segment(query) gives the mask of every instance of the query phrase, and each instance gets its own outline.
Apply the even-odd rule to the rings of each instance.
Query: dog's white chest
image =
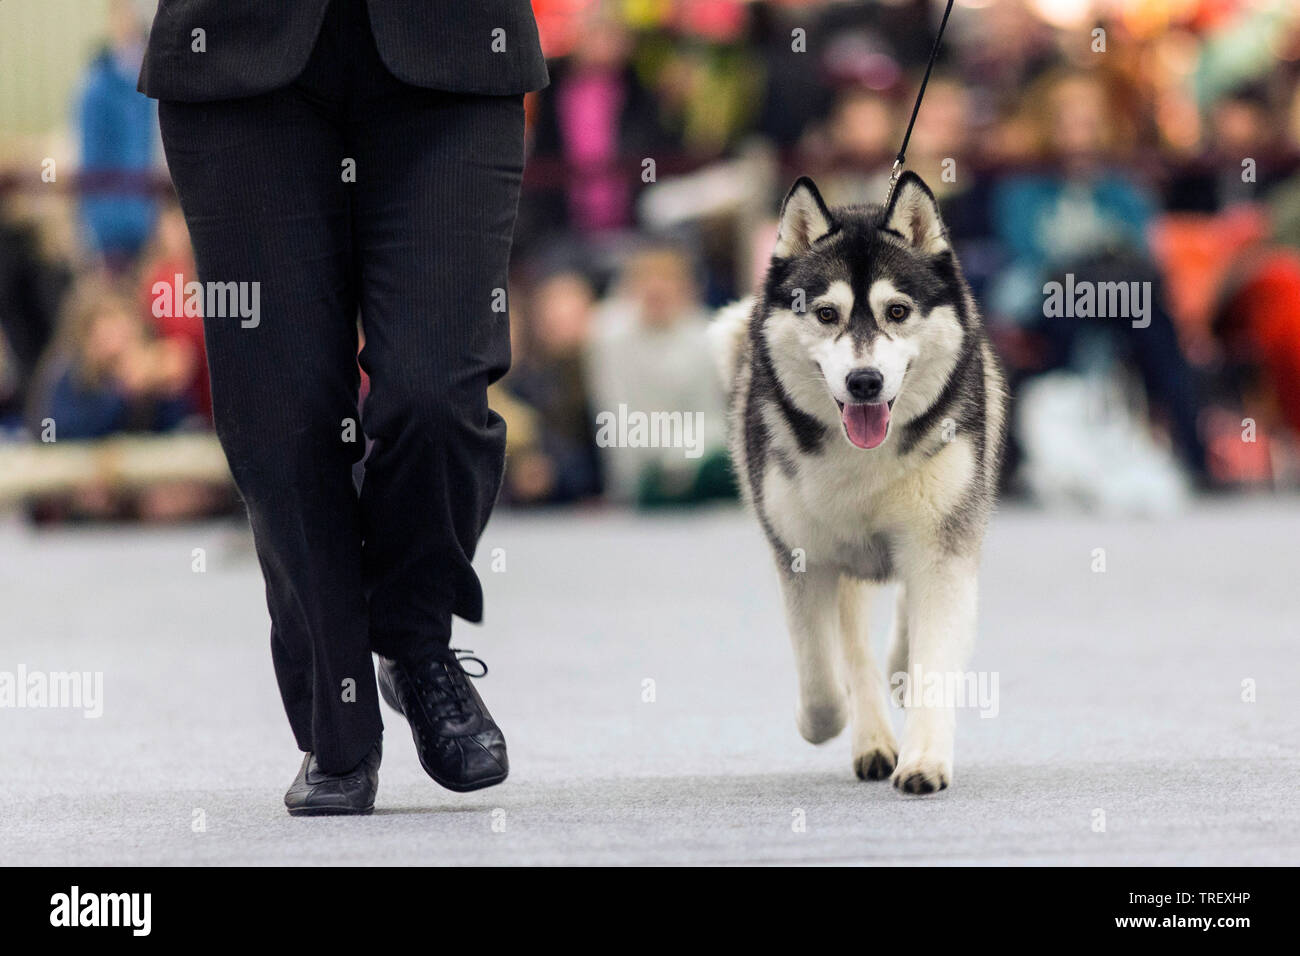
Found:
[[[762,511],[770,527],[789,549],[802,548],[810,563],[828,563],[872,577],[879,576],[867,573],[889,559],[883,552],[908,539],[933,534],[937,523],[954,507],[974,475],[974,457],[968,442],[959,438],[928,459],[920,455],[899,456],[895,452],[897,437],[892,435],[880,449],[868,453],[834,440],[818,455],[802,456],[793,470],[770,466],[763,477]]]

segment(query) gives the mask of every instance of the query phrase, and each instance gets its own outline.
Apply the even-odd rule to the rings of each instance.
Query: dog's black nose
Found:
[[[876,401],[879,397],[883,386],[883,374],[875,368],[855,369],[849,373],[846,379],[846,384],[849,394],[856,402],[867,403]]]

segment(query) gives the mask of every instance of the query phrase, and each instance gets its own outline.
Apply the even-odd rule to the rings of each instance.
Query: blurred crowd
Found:
[[[1007,489],[1040,499],[1140,511],[1173,507],[1193,490],[1300,487],[1300,11],[1291,0],[969,0],[957,3],[906,159],[938,195],[949,231],[1007,368],[1015,396]],[[771,248],[779,199],[797,175],[812,175],[829,203],[881,202],[944,4],[918,0],[840,3],[719,0],[533,0],[553,82],[528,98],[529,152],[509,290],[514,366],[491,395],[510,427],[504,502],[521,506],[607,500],[653,507],[735,497],[724,448],[724,398],[705,336],[711,310],[753,290]],[[106,44],[88,65],[77,96],[78,188],[51,200],[31,176],[0,177],[0,430],[9,441],[39,442],[52,421],[60,441],[211,428],[200,315],[157,316],[155,287],[196,278],[184,222],[165,184],[152,104],[134,91],[145,26],[126,2],[113,5]],[[1141,320],[1062,318],[1044,307],[1045,284],[1069,281],[1149,283],[1151,307]],[[695,453],[602,438],[601,416],[619,411],[703,413]],[[176,488],[163,505],[89,497],[37,502],[49,514],[183,515],[230,507],[233,497]]]

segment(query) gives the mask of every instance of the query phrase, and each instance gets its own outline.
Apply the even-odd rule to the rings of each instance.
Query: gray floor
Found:
[[[798,738],[793,725],[793,682],[773,574],[751,523],[729,510],[650,520],[612,513],[495,518],[480,554],[490,610],[485,628],[464,627],[455,641],[486,656],[493,672],[480,686],[510,738],[512,774],[505,786],[461,797],[424,778],[402,719],[390,714],[377,813],[366,819],[289,819],[279,800],[298,763],[272,680],[259,575],[246,538],[225,525],[173,529],[34,532],[15,522],[0,523],[0,669],[103,671],[105,703],[99,720],[64,710],[0,709],[0,863],[121,864],[944,863],[1077,864],[1300,863],[1300,574],[1300,501],[1254,500],[1209,503],[1178,519],[1147,522],[1005,510],[996,520],[985,555],[980,640],[972,666],[1000,676],[1000,712],[994,720],[962,713],[953,789],[921,800],[853,779],[846,736],[815,749]],[[206,549],[206,573],[190,570],[194,548]],[[1094,548],[1106,549],[1107,572],[1091,571]],[[504,548],[505,571],[487,570],[494,548]],[[1246,679],[1255,681],[1257,702],[1242,702]],[[641,700],[645,680],[655,681],[655,702]]]

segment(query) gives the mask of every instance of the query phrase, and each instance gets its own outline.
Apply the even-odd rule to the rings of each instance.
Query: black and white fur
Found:
[[[907,672],[917,687],[926,674],[962,672],[975,637],[978,556],[997,485],[1006,403],[1003,378],[929,188],[911,172],[901,176],[887,208],[876,205],[827,208],[811,179],[799,178],[783,202],[776,245],[761,293],[721,311],[712,328],[730,395],[730,444],[743,492],[769,540],[779,570],[798,675],[797,729],[814,744],[835,737],[851,717],[854,767],[860,779],[892,778],[895,786],[911,794],[943,790],[952,779],[954,713],[951,707],[908,707],[900,746],[891,727],[886,683],[873,660],[865,628],[870,601],[887,580],[901,583],[888,673]],[[875,421],[872,437],[850,440],[850,420]],[[873,404],[846,411],[865,390]]]

